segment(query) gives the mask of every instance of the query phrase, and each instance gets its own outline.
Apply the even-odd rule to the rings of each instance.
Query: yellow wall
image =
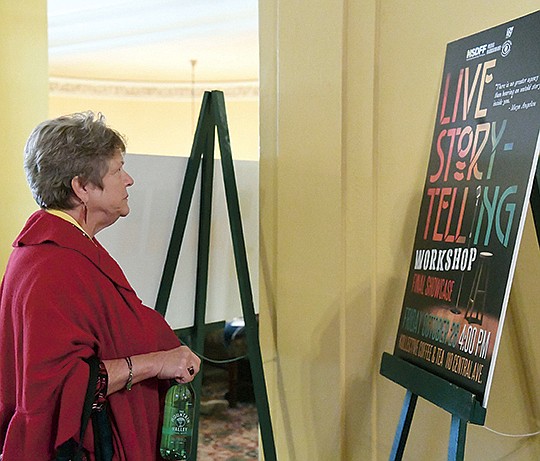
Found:
[[[393,350],[431,142],[446,43],[538,9],[537,1],[509,2],[505,0],[414,2],[407,0],[323,0],[315,2],[270,0],[260,3],[261,70],[261,218],[261,335],[278,453],[280,460],[387,460],[404,396],[403,388],[378,375],[381,353]],[[529,432],[540,428],[540,405],[537,388],[540,383],[540,339],[534,333],[540,321],[537,306],[540,293],[538,244],[529,218],[496,368],[486,425],[509,434]],[[451,416],[428,402],[419,401],[405,455],[405,460],[429,461],[446,459]],[[502,437],[472,425],[468,430],[466,460],[540,460],[539,437],[527,439]]]
[[[46,5],[43,0],[30,0],[23,2],[0,1],[0,99],[1,103],[0,122],[1,167],[0,171],[0,209],[2,216],[0,223],[0,273],[2,273],[11,250],[11,244],[30,213],[36,206],[27,187],[22,166],[23,150],[27,136],[36,124],[47,116],[47,86],[48,82],[47,55],[47,30]]]
[[[193,128],[198,116],[202,99],[202,93],[195,101],[195,123],[192,118],[192,103],[188,101],[163,101],[139,98],[124,98],[120,99],[58,95],[50,95],[49,116],[54,117],[75,112],[89,110],[103,113],[106,117],[108,124],[115,128],[127,138],[127,145],[129,153],[189,156],[193,140]],[[258,136],[259,108],[258,99],[228,99],[226,89],[224,93],[233,157],[239,160],[258,160],[258,151],[259,141]]]

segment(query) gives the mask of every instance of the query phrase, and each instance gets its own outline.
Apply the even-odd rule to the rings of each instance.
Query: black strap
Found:
[[[85,360],[89,365],[90,371],[81,420],[81,424],[79,440],[78,444],[71,438],[60,446],[57,451],[55,461],[78,461],[84,459],[83,455],[85,451],[83,447],[83,441],[92,410],[93,403],[95,399],[95,394],[100,362],[96,355]]]
[[[78,447],[79,451],[82,451],[83,445],[83,441],[86,430],[92,411],[92,407],[95,400],[95,395],[100,361],[96,355],[84,360],[90,365],[89,379],[85,399],[82,415],[79,442]]]
[[[94,453],[96,461],[112,461],[113,455],[114,454],[112,438],[112,432],[109,418],[107,413],[107,409],[105,407],[99,410],[93,411],[91,416],[92,420],[94,435],[94,443],[95,451]]]

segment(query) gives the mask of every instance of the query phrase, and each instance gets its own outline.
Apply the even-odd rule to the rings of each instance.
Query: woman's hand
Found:
[[[174,379],[178,382],[189,382],[193,380],[195,376],[199,371],[200,367],[200,358],[192,352],[187,346],[182,345],[174,349],[166,351],[159,352],[159,359],[157,360],[158,366],[156,377],[159,379]]]
[[[186,346],[180,346],[170,350],[131,356],[132,368],[132,375],[131,384],[133,385],[146,379],[156,377],[159,379],[175,379],[176,381],[186,383],[192,381],[200,368],[200,359]],[[108,381],[107,396],[125,388],[129,377],[129,367],[125,358],[106,360],[103,361],[107,370],[108,376]]]

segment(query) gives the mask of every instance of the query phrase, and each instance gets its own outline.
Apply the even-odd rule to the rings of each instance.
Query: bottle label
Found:
[[[184,410],[179,410],[172,415],[169,426],[163,428],[163,433],[167,435],[177,435],[190,436],[192,431],[191,430],[191,420],[188,414]]]

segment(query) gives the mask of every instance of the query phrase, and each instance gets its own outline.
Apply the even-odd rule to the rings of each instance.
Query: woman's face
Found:
[[[98,231],[114,223],[120,217],[127,216],[130,210],[128,203],[128,195],[127,188],[134,184],[134,180],[124,169],[124,161],[122,153],[119,149],[114,157],[110,159],[107,172],[103,178],[103,190],[92,184],[87,184],[87,189],[89,194],[89,198],[86,204],[87,208],[87,215]]]

